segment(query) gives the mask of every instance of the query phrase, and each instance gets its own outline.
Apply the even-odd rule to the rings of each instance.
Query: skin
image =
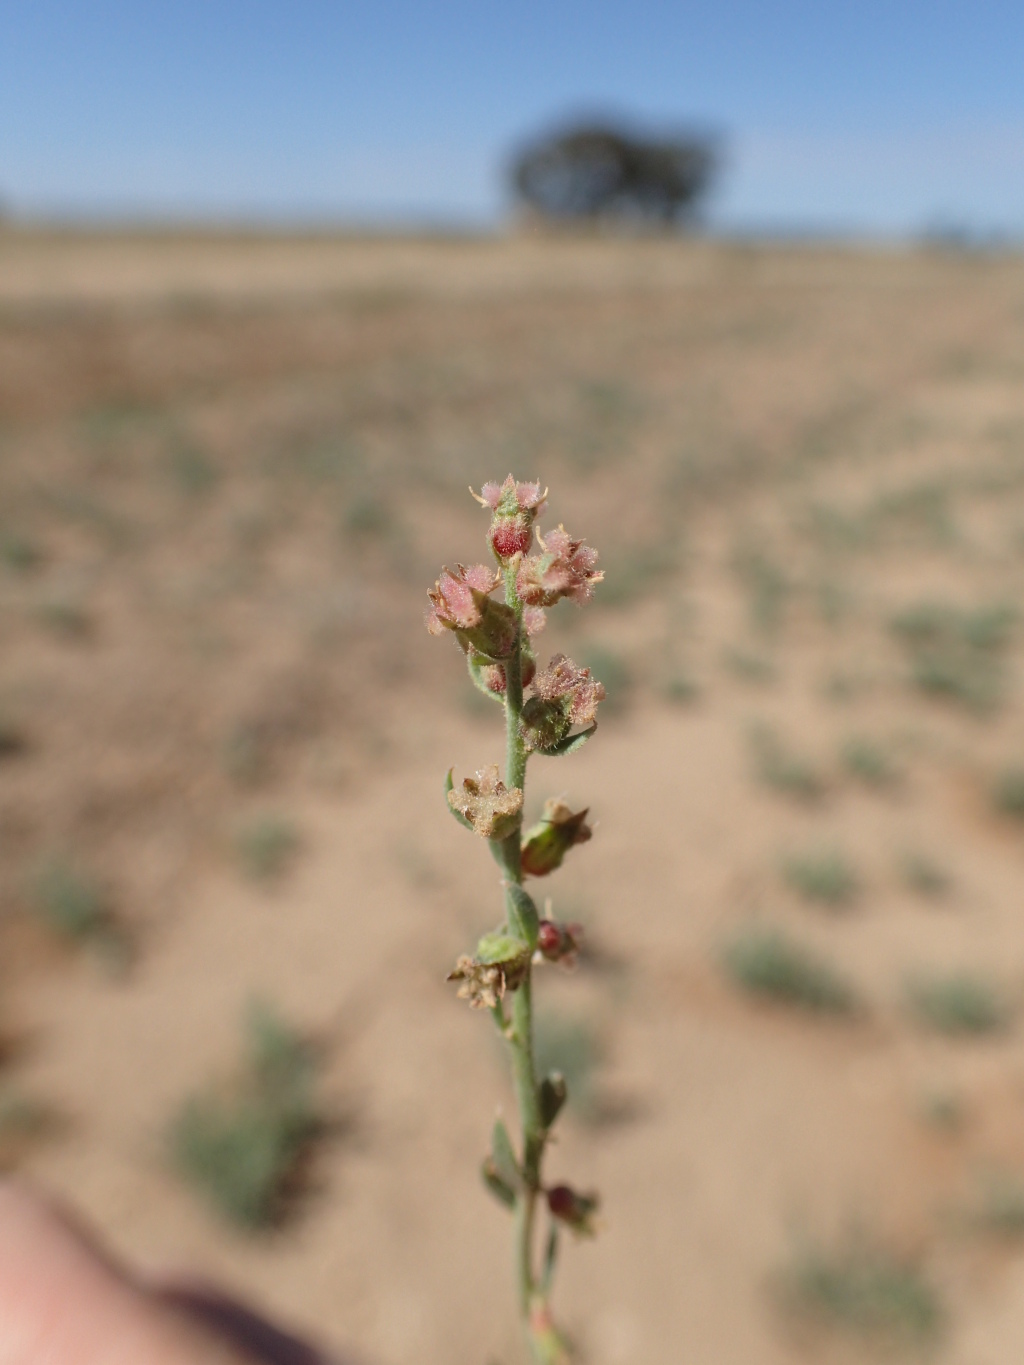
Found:
[[[256,1365],[329,1365],[327,1359],[229,1299],[199,1288],[147,1286],[114,1262],[72,1216],[23,1183],[5,1179],[0,1182],[0,1365]]]

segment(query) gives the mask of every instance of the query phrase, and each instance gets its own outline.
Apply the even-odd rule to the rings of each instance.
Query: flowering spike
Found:
[[[507,786],[495,764],[454,785],[451,769],[444,785],[452,816],[484,838],[501,871],[505,921],[480,939],[473,955],[461,955],[448,977],[473,1009],[488,1010],[511,1053],[521,1130],[516,1149],[503,1123],[497,1123],[481,1174],[492,1195],[509,1208],[518,1208],[516,1260],[521,1317],[536,1365],[569,1365],[570,1354],[551,1317],[550,1296],[562,1225],[584,1235],[592,1233],[597,1200],[566,1185],[547,1187],[541,1171],[553,1124],[566,1100],[565,1080],[556,1073],[537,1082],[531,980],[534,965],[549,961],[569,968],[580,952],[581,927],[554,921],[548,908],[543,919],[522,884],[526,875],[546,876],[560,865],[569,848],[590,838],[585,811],[573,812],[562,800],[547,801],[540,822],[522,834],[523,789],[530,754],[561,755],[579,749],[596,732],[596,710],[606,691],[586,670],[560,654],[538,672],[531,641],[546,625],[546,608],[565,598],[584,604],[602,578],[595,550],[559,527],[543,537],[535,527],[548,496],[539,483],[520,483],[510,475],[502,483],[489,482],[471,496],[491,515],[487,539],[498,568],[476,565],[444,569],[429,596],[428,629],[437,636],[452,631],[464,652],[472,684],[499,702],[505,713]],[[549,1213],[546,1254],[536,1266],[537,1204],[545,1199]],[[495,597],[503,581],[504,601]],[[503,998],[514,992],[509,1008]]]

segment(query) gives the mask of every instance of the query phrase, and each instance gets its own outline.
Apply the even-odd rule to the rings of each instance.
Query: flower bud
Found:
[[[428,596],[431,604],[426,616],[427,629],[431,634],[440,635],[446,630],[452,630],[464,650],[473,650],[489,660],[501,660],[509,657],[515,649],[519,629],[515,612],[505,604],[494,601],[489,595],[498,584],[499,575],[481,565],[467,567],[458,565],[454,574],[445,568]]]
[[[558,1185],[547,1190],[548,1207],[553,1217],[564,1223],[579,1235],[592,1236],[596,1233],[595,1215],[599,1206],[599,1198],[595,1195],[581,1195],[567,1185]]]
[[[562,925],[548,919],[540,920],[538,933],[537,948],[544,959],[571,969],[575,965],[582,946],[582,926],[577,923]]]
[[[500,841],[514,832],[520,821],[524,794],[520,788],[508,789],[500,779],[497,765],[490,765],[476,772],[475,777],[465,778],[461,787],[448,790],[447,798],[451,809],[464,817],[481,837]]]
[[[504,665],[495,663],[489,663],[480,655],[471,656],[471,661],[477,669],[477,675],[488,690],[498,696],[503,696],[507,687]],[[524,647],[521,656],[521,674],[523,687],[529,686],[536,672],[536,662],[532,654]]]
[[[559,700],[545,700],[532,696],[525,702],[521,716],[521,732],[528,749],[542,752],[555,746],[569,733],[571,726],[566,707]]]
[[[561,865],[565,854],[572,846],[588,841],[593,833],[585,821],[587,810],[575,814],[559,797],[546,801],[541,820],[524,833],[521,860],[523,873],[535,876],[547,875]]]
[[[545,495],[541,493],[540,483],[517,483],[510,474],[502,485],[492,482],[484,484],[480,495],[472,494],[482,505],[491,508],[493,516],[488,538],[492,551],[499,562],[505,563],[518,555],[524,555],[530,546],[534,519],[543,510]]]
[[[550,959],[556,956],[561,943],[561,932],[558,926],[552,921],[545,919],[540,922],[538,934],[538,948],[543,956]]]

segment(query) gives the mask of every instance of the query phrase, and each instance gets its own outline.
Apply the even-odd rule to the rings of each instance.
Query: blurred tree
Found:
[[[517,198],[542,218],[553,220],[592,220],[612,218],[668,225],[692,215],[709,186],[720,161],[718,141],[705,134],[689,133],[672,138],[656,139],[636,135],[612,124],[583,123],[542,136],[515,154],[510,167],[511,186]]]

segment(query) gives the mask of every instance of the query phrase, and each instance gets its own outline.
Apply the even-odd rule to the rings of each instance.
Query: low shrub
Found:
[[[266,1006],[256,1006],[247,1018],[246,1061],[231,1087],[218,1086],[187,1100],[172,1124],[170,1134],[171,1157],[180,1172],[228,1222],[249,1230],[270,1227],[281,1220],[300,1182],[301,1170],[315,1140],[325,1131],[325,1122],[314,1097],[318,1058],[309,1043]]]

